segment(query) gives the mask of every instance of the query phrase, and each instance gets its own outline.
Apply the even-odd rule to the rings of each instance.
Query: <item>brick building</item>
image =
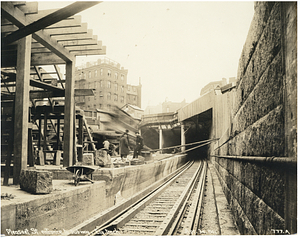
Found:
[[[120,64],[114,61],[107,58],[102,59],[98,59],[94,64],[88,63],[83,67],[77,67],[75,73],[76,77],[75,82],[75,89],[94,89],[94,96],[80,96],[75,98],[75,104],[85,110],[101,109],[110,111],[113,105],[121,107],[128,103],[137,107],[141,107],[141,83],[139,80],[139,85],[131,85],[127,84],[127,78],[128,70],[127,70],[120,66]]]

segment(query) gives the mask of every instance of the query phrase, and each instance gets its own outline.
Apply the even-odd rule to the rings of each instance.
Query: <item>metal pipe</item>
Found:
[[[296,164],[297,166],[297,159],[292,157],[274,157],[276,156],[271,157],[267,157],[251,156],[235,156],[217,155],[210,155],[213,157],[224,158],[229,159],[240,160],[244,160],[258,162],[273,163],[290,164],[295,166]]]

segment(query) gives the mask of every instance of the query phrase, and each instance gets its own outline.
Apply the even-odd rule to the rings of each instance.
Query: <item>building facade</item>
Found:
[[[121,107],[128,103],[141,108],[141,81],[139,81],[139,85],[131,85],[127,84],[127,77],[128,71],[122,67],[116,62],[107,58],[99,59],[94,63],[88,63],[83,67],[76,67],[75,89],[94,89],[94,96],[81,96],[75,97],[75,104],[85,110],[101,109],[110,111],[113,106]]]

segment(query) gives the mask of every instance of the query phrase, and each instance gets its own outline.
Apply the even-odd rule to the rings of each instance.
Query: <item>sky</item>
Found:
[[[81,22],[85,22],[106,48],[106,57],[117,62],[128,71],[127,80],[129,84],[138,85],[140,77],[142,85],[142,110],[149,105],[154,106],[167,100],[175,102],[192,102],[200,96],[201,89],[210,82],[237,76],[238,63],[250,26],[254,13],[254,3],[246,1],[163,1],[105,1],[79,13],[82,17]],[[61,8],[73,2],[39,1],[39,10]],[[76,66],[89,61],[93,62],[105,56],[82,56],[76,58]]]

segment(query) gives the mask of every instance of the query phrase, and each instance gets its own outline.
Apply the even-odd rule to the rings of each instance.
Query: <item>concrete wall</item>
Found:
[[[33,195],[27,194],[32,197],[24,201],[7,201],[3,201],[1,205],[1,234],[10,235],[14,235],[14,234],[9,231],[24,232],[16,235],[50,235],[46,232],[58,232],[53,235],[61,235],[64,230],[67,230],[83,222],[99,211],[105,210],[105,186],[105,182],[97,182],[96,184],[77,187],[73,185],[71,189],[64,189],[60,192],[55,191],[50,194],[44,195]],[[27,195],[17,196],[24,200]]]
[[[29,234],[34,235],[31,229],[37,229],[39,232],[48,230],[51,231],[63,232],[81,224],[95,215],[113,206],[122,199],[127,199],[173,172],[187,162],[186,155],[180,155],[152,163],[134,166],[129,166],[121,168],[107,169],[104,168],[94,173],[93,178],[97,183],[91,184],[82,184],[76,188],[69,180],[71,173],[53,171],[54,178],[64,178],[67,180],[54,180],[54,186],[54,190],[51,194],[43,195],[24,194],[30,199],[24,200],[24,196],[17,196],[24,201],[14,199],[10,201],[3,201],[1,205],[1,233],[8,235],[6,228],[15,231],[24,231],[28,230]],[[59,182],[65,184],[64,187],[60,187],[57,192],[57,186],[55,186]],[[60,235],[60,232],[55,235]]]
[[[239,62],[237,87],[235,91],[216,97],[213,114],[213,129],[212,135],[221,139],[210,148],[210,153],[220,156],[215,158],[215,165],[225,194],[231,206],[241,234],[272,234],[274,229],[280,229],[284,232],[295,233],[297,230],[296,226],[297,212],[297,176],[296,166],[285,163],[279,165],[275,163],[263,163],[247,160],[247,157],[288,157],[296,159],[297,111],[297,46],[296,42],[297,2],[255,2],[255,12]],[[227,156],[239,156],[240,159],[234,160]]]
[[[118,194],[118,191],[122,198],[126,199],[164,177],[171,173],[188,161],[187,160],[185,155],[178,155],[176,156],[147,164],[111,169],[102,169],[93,175],[93,179],[98,180],[106,180],[106,185],[107,207],[114,205],[117,192]]]

